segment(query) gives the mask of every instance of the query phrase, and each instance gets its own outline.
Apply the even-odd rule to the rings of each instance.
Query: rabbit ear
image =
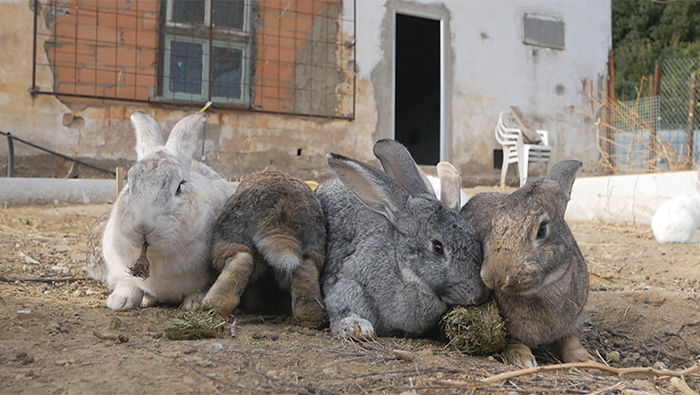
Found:
[[[197,147],[197,142],[203,134],[204,128],[206,121],[206,115],[203,113],[197,113],[188,116],[179,121],[173,128],[166,144],[166,147],[179,155],[184,164],[188,167],[194,153]]]
[[[163,145],[163,140],[160,126],[151,116],[139,111],[131,113],[130,121],[134,130],[136,139],[136,144],[137,160],[140,160],[152,152],[157,148]]]
[[[374,155],[379,159],[385,172],[402,186],[413,196],[431,193],[426,185],[427,180],[423,179],[414,160],[407,149],[397,141],[389,139],[383,139],[376,142],[373,148]],[[432,196],[435,196],[433,192]]]
[[[572,188],[578,169],[582,167],[582,162],[575,160],[564,160],[553,165],[550,171],[549,178],[555,181],[559,184],[560,188],[565,195],[567,201],[570,199],[570,195]]]
[[[338,154],[329,153],[327,156],[327,161],[330,167],[338,177],[366,206],[383,215],[392,222],[398,215],[400,203],[396,193],[391,192],[392,188],[387,182],[380,177],[381,171],[380,171],[362,163]],[[399,188],[397,185],[393,189]]]
[[[448,207],[455,210],[459,210],[461,206],[460,196],[461,188],[461,178],[453,165],[448,162],[440,162],[437,166],[437,172],[440,179],[440,185],[441,193],[440,200]]]
[[[427,175],[421,170],[419,166],[416,165],[416,169],[418,170],[419,174],[425,185],[429,193],[434,196],[436,195],[435,191]]]

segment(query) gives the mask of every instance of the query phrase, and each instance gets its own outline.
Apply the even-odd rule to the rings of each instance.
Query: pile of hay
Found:
[[[449,340],[448,347],[473,355],[488,355],[502,351],[506,344],[506,331],[496,303],[494,300],[478,306],[455,307],[443,317],[441,323],[442,329]]]
[[[173,340],[191,340],[218,337],[222,335],[226,321],[217,314],[218,308],[213,305],[202,305],[193,310],[180,312],[176,319],[172,320],[164,332],[167,338]]]

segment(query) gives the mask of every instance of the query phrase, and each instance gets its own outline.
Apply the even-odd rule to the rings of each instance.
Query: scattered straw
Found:
[[[203,305],[193,310],[180,312],[175,319],[170,322],[169,326],[165,328],[165,335],[168,339],[175,340],[191,340],[217,337],[222,335],[226,321],[217,315],[217,307],[213,305]]]

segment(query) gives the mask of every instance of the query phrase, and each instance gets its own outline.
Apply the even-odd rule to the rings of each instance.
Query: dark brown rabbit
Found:
[[[272,281],[283,290],[291,293],[291,309],[294,319],[304,326],[317,327],[323,325],[325,321],[319,282],[319,274],[325,262],[325,227],[320,204],[309,187],[304,182],[273,169],[266,169],[248,175],[243,178],[236,192],[229,200],[214,229],[212,244],[212,259],[214,267],[219,273],[218,278],[208,292],[203,302],[217,305],[221,314],[230,314],[241,302],[241,295],[250,281],[252,285],[261,282]],[[250,292],[253,298],[261,293]],[[259,284],[264,287],[270,284]]]
[[[568,160],[554,164],[548,177],[532,180],[511,194],[489,193],[478,194],[471,199],[461,212],[477,231],[482,242],[484,258],[480,275],[487,286],[493,290],[511,339],[504,353],[507,362],[523,366],[537,366],[530,348],[549,343],[565,363],[593,359],[579,342],[577,322],[586,302],[588,293],[588,272],[584,259],[572,234],[564,219],[564,215],[576,173],[582,164],[578,161]]]

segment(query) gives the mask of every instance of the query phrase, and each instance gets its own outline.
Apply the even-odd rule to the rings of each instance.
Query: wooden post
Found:
[[[657,139],[656,120],[652,117],[659,112],[658,104],[653,104],[651,109],[650,128],[650,158],[649,169],[653,171],[656,169],[657,157]],[[660,87],[662,75],[662,65],[656,64],[650,87],[651,91],[651,97],[658,97],[660,92]]]
[[[692,169],[693,161],[694,140],[695,120],[696,92],[696,87],[697,73],[693,71],[690,76],[688,109],[687,128],[687,145],[686,168]]]
[[[124,167],[120,166],[116,167],[116,184],[115,182],[116,188],[115,192],[116,194],[115,199],[115,203],[118,198],[120,193],[123,188],[124,178],[124,171],[125,171]]]

